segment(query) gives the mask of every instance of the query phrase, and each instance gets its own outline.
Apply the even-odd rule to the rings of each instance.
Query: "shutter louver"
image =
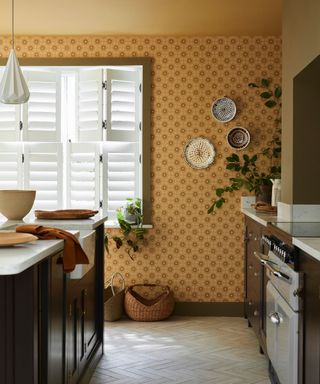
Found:
[[[121,207],[125,206],[127,198],[139,197],[139,183],[138,181],[139,173],[137,165],[137,158],[138,144],[129,142],[104,142],[103,161],[104,172],[103,185],[104,196],[103,201],[107,203],[103,205],[105,210],[111,220],[116,218],[116,210]]]
[[[22,143],[0,143],[0,189],[22,189],[23,187],[22,160]]]
[[[27,143],[24,148],[25,156],[25,185],[26,189],[33,189],[37,191],[34,209],[46,209],[53,210],[62,208],[62,193],[63,189],[62,184],[62,171],[63,167],[62,154],[62,143]]]
[[[23,106],[23,141],[39,141],[56,142],[61,140],[61,136],[60,127],[61,123],[60,104],[61,97],[60,92],[61,88],[60,83],[60,75],[59,71],[42,70],[37,69],[37,71],[24,70],[30,93],[30,98],[28,103]]]
[[[68,143],[68,177],[67,204],[68,208],[89,209],[99,209],[100,199],[100,143]]]
[[[107,81],[107,141],[137,141],[139,132],[140,114],[141,103],[140,100],[139,83],[140,75],[139,71],[130,71],[107,69],[106,73]]]
[[[102,140],[102,88],[103,74],[102,69],[87,69],[83,70],[79,70],[78,101],[78,121],[79,141],[83,142],[90,141],[98,141]]]
[[[21,105],[13,105],[0,103],[0,141],[18,141],[20,136],[20,131],[19,127],[20,123]],[[0,69],[0,81],[1,81],[4,71],[3,69]]]

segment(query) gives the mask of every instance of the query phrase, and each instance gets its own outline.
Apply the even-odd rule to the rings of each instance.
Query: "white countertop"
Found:
[[[63,249],[64,245],[64,240],[37,240],[32,242],[28,243],[21,244],[9,247],[0,248],[0,275],[12,275],[20,273],[23,271],[36,264],[45,258]]]
[[[293,244],[297,247],[305,252],[310,255],[317,260],[320,261],[320,238],[297,238],[293,237]]]
[[[95,229],[102,224],[107,220],[107,216],[100,213],[91,218],[87,219],[49,220],[39,220],[35,218],[33,214],[28,215],[21,221],[8,220],[0,223],[0,229],[15,228],[17,225],[34,224],[64,229],[80,230],[91,229]]]
[[[241,212],[245,214],[247,216],[251,218],[261,224],[265,226],[270,222],[285,221],[282,219],[280,219],[276,216],[278,215],[274,215],[267,213],[259,213],[253,208],[241,208]]]

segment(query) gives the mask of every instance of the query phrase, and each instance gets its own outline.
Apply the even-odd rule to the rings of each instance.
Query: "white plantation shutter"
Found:
[[[137,166],[138,148],[138,143],[128,142],[105,142],[103,149],[103,211],[108,214],[109,219],[116,219],[116,210],[126,204],[126,199],[141,196],[139,181],[139,167]]]
[[[20,129],[21,109],[21,105],[13,105],[0,103],[0,141],[18,141],[20,136]],[[4,71],[3,67],[0,70],[0,81],[1,81]]]
[[[106,101],[107,137],[107,141],[138,141],[139,137],[139,127],[141,119],[141,93],[139,88],[140,86],[140,71],[119,70],[111,69],[106,69],[106,84]]]
[[[23,71],[29,87],[30,95],[29,102],[23,105],[23,141],[52,141],[56,142],[61,140],[61,134],[60,130],[61,124],[60,101],[61,97],[61,76],[59,71],[42,69],[32,70],[27,69]]]
[[[0,143],[0,189],[19,189],[23,188],[22,158],[22,143]]]
[[[79,141],[83,142],[90,141],[98,141],[102,140],[102,91],[103,73],[102,69],[79,69],[78,96],[78,129]]]
[[[70,208],[95,209],[99,209],[100,201],[100,143],[67,143],[67,163],[68,167],[67,174],[67,207]]]
[[[24,145],[24,166],[25,188],[28,189],[35,189],[37,192],[34,209],[46,209],[53,210],[62,208],[62,190],[63,192],[62,179],[63,164],[62,155],[62,143],[28,143]]]

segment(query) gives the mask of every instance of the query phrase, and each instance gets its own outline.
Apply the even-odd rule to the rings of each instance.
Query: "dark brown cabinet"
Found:
[[[73,384],[88,383],[92,371],[103,351],[103,298],[104,276],[104,224],[102,223],[96,230],[95,262],[91,269],[80,278],[71,280],[69,274],[64,274],[62,266],[62,251],[47,257],[39,263],[16,275],[0,276],[0,384]]]
[[[81,376],[88,360],[97,341],[96,312],[96,304],[95,275],[95,270],[91,269],[81,280],[73,280],[67,279],[66,285],[67,293],[66,297],[67,299],[66,336],[66,374],[67,378],[66,383],[71,384],[76,383]]]
[[[304,384],[320,384],[320,262],[299,249],[299,269],[304,275],[303,302],[303,310],[300,323],[301,324],[300,331],[301,340],[300,345],[300,359],[303,363],[303,377],[300,382]]]
[[[259,340],[261,351],[266,352],[266,344],[264,328],[264,300],[263,300],[265,292],[265,273],[264,268],[256,254],[261,253],[263,250],[261,242],[261,238],[263,231],[263,226],[247,217],[245,219],[245,313],[248,320],[248,324],[252,327]]]

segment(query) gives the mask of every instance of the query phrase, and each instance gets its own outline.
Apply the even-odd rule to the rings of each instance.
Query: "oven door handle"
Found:
[[[262,263],[260,264],[266,265],[269,260],[269,258],[265,255],[259,252],[255,251],[254,252],[254,256]]]
[[[285,274],[279,270],[278,270],[274,268],[267,262],[265,265],[268,270],[276,277],[277,277],[282,280],[290,284],[292,280],[291,277]]]

